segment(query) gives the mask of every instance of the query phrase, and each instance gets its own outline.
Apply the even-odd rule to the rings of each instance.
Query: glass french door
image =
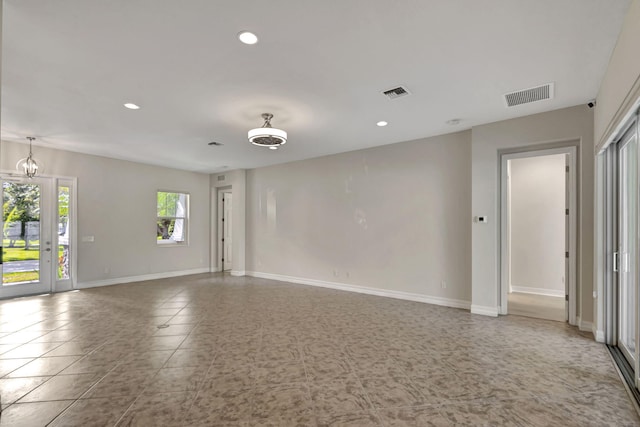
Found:
[[[618,275],[618,299],[617,303],[618,311],[617,345],[631,367],[634,371],[634,378],[637,386],[639,356],[638,345],[638,299],[639,295],[638,252],[639,237],[638,228],[638,199],[639,193],[638,176],[638,143],[636,127],[632,126],[618,144],[618,250],[616,264]]]
[[[52,180],[45,178],[19,178],[7,176],[0,176],[3,206],[2,220],[0,224],[3,233],[2,254],[0,269],[2,280],[0,288],[0,298],[12,297],[51,292],[54,279],[53,264],[57,258],[54,249],[55,245],[52,230],[53,219]]]

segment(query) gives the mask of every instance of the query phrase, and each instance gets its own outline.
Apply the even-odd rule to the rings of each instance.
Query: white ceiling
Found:
[[[26,142],[25,136],[36,136],[39,145],[202,172],[256,167],[404,141],[466,129],[476,125],[581,104],[595,97],[630,0],[244,0],[4,0],[2,67],[2,139]],[[289,132],[289,142],[278,151],[252,146],[245,137],[248,129],[262,125],[262,112],[274,113],[273,125]],[[507,109],[502,94],[554,81],[556,98]],[[404,84],[412,95],[390,101],[380,92]],[[235,36],[242,30],[254,31],[261,41],[255,46],[242,45]],[[125,102],[135,102],[143,108],[133,112],[122,107]],[[445,121],[460,118],[461,124],[452,128]],[[206,145],[213,140],[225,143],[221,148]],[[384,129],[375,125],[380,119],[390,122]]]

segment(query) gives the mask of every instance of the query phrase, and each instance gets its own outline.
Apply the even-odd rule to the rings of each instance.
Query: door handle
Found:
[[[618,272],[619,270],[619,254],[618,252],[614,252],[613,255],[613,272]]]

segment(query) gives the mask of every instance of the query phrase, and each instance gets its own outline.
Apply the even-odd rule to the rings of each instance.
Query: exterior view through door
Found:
[[[2,284],[0,288],[0,298],[4,298],[35,294],[47,293],[57,290],[71,290],[70,212],[71,186],[61,183],[55,184],[57,180],[50,178],[29,178],[1,176],[3,205],[2,226],[3,233],[2,256],[0,266],[2,273]]]

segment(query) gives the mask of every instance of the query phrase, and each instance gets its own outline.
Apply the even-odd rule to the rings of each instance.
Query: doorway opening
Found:
[[[231,189],[224,189],[219,191],[218,192],[218,250],[220,271],[232,271],[232,266],[232,202],[233,198]]]
[[[575,325],[576,277],[576,173],[575,168],[576,148],[572,146],[553,149],[520,152],[502,155],[501,198],[501,301],[500,314],[511,314],[557,321],[566,321]]]
[[[5,298],[62,291],[72,289],[73,271],[72,231],[74,227],[73,202],[73,180],[39,177],[29,179],[10,175],[0,175],[3,209],[0,225],[3,233],[3,239],[0,262],[0,275],[2,279],[0,287],[0,298]]]

